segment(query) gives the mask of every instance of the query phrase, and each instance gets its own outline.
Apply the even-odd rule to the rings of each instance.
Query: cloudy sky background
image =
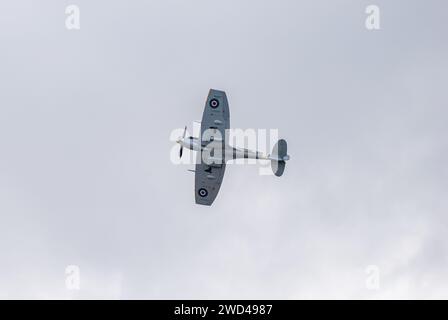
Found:
[[[448,298],[447,99],[447,1],[264,0],[260,1],[216,0],[91,1],[19,0],[0,2],[0,298],[276,298]],[[201,117],[208,88],[226,90],[230,104],[232,128],[279,128],[280,136],[288,140],[291,159],[282,178],[258,175],[258,166],[229,166],[218,198],[211,208],[194,205],[194,178],[187,165],[175,166],[170,160],[170,132]],[[81,8],[81,31],[68,31],[65,27],[65,8],[72,3]],[[65,266],[78,265],[81,271],[81,291],[70,291],[65,288]],[[381,8],[381,31],[367,31],[365,8],[372,3]],[[375,264],[380,270],[380,290],[368,290],[366,268]]]

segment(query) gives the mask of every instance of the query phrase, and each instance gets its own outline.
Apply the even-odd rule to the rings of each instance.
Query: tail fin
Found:
[[[280,139],[275,145],[273,149],[272,153],[269,157],[271,161],[271,167],[273,171],[274,174],[279,177],[282,176],[283,173],[285,169],[286,161],[289,160],[289,155],[287,155],[287,143],[284,139]]]

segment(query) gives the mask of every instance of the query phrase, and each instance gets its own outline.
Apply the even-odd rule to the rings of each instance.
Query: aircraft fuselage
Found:
[[[226,143],[224,143],[224,149],[222,141],[211,141],[201,144],[198,138],[194,137],[189,137],[181,138],[181,137],[176,141],[185,148],[195,151],[200,151],[204,154],[209,154],[218,153],[223,156],[225,160],[240,159],[255,159],[270,160],[270,157],[260,152],[246,149],[233,147]]]

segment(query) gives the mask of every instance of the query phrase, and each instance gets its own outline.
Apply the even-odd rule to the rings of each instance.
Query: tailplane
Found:
[[[287,153],[287,143],[284,139],[280,139],[274,146],[273,151],[272,149],[272,154],[270,154],[268,158],[271,160],[271,167],[274,174],[279,177],[283,175],[284,169],[285,171],[286,161],[290,158],[288,154]]]

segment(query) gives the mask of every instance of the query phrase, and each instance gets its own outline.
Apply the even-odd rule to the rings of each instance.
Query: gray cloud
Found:
[[[2,38],[0,88],[0,298],[446,298],[446,210],[447,148],[446,109],[447,57],[445,2],[435,0],[407,3],[380,1],[382,30],[369,33],[364,26],[366,1],[149,1],[75,1],[81,9],[81,31],[66,31],[64,23],[66,2],[22,0],[0,4],[0,34]],[[168,138],[172,130],[201,117],[205,97],[210,87],[228,91],[233,128],[279,128],[281,136],[287,139],[292,158],[282,179],[259,175],[256,166],[229,166],[219,196],[211,209],[194,205],[193,178],[185,166],[173,166],[168,157],[173,144]],[[75,292],[65,290],[65,266],[72,264],[81,266],[81,291]],[[366,290],[366,266],[377,265],[381,273],[380,291]]]

